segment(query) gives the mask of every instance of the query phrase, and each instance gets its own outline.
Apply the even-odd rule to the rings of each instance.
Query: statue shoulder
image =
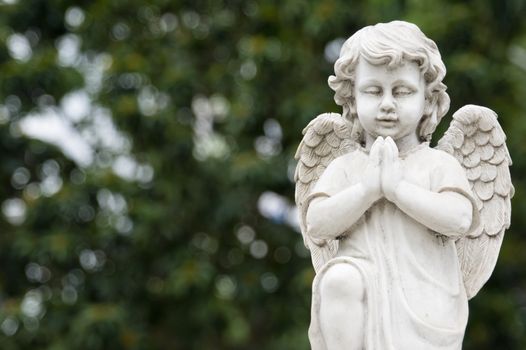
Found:
[[[326,174],[332,174],[335,172],[344,172],[342,173],[357,172],[362,167],[364,163],[367,159],[367,155],[362,149],[357,149],[342,155],[334,159],[329,165],[325,171],[322,175],[323,176]]]

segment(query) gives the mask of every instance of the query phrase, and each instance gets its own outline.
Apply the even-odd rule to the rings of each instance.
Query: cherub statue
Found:
[[[446,71],[436,44],[424,35],[416,25],[400,21],[365,27],[345,41],[335,65],[335,75],[329,77],[329,85],[335,92],[335,102],[344,108],[342,115],[331,113],[322,114],[309,123],[297,152],[296,201],[301,213],[301,227],[305,242],[310,251],[316,274],[313,284],[312,315],[309,336],[313,350],[361,349],[376,350],[401,349],[461,349],[468,313],[468,300],[474,296],[488,279],[494,269],[505,230],[510,225],[511,199],[514,191],[509,172],[511,161],[505,142],[505,136],[492,110],[469,104],[456,112],[448,130],[434,149],[428,145],[438,123],[448,110],[450,101],[443,81]]]

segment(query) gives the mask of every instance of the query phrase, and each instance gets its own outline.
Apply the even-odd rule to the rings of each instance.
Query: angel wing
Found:
[[[465,288],[469,299],[476,295],[489,278],[495,266],[505,231],[510,226],[511,206],[511,198],[514,193],[509,170],[512,161],[505,143],[506,137],[498,122],[496,113],[487,108],[473,105],[466,105],[455,113],[449,128],[439,142],[437,148],[447,152],[455,157],[464,168],[472,189],[480,216],[480,225],[475,231],[456,241],[457,252],[461,266]]]
[[[351,140],[352,124],[339,114],[335,113],[325,113],[318,116],[309,123],[302,132],[304,136],[297,150],[295,157],[298,162],[295,173],[296,190],[295,198],[300,214],[300,226],[306,247],[310,250],[313,265],[316,272],[328,260],[334,256],[338,248],[338,240],[322,241],[316,241],[307,235],[306,224],[306,214],[309,196],[318,180],[328,165],[336,158],[354,149],[356,144]]]

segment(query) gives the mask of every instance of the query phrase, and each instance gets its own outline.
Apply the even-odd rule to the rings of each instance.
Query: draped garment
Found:
[[[461,348],[468,317],[468,303],[454,241],[433,231],[411,218],[389,201],[382,199],[374,204],[347,232],[343,232],[336,256],[327,262],[318,272],[313,283],[311,324],[309,330],[309,338],[313,350],[327,350],[320,327],[319,314],[321,299],[319,287],[325,273],[333,264],[349,264],[359,271],[365,286],[365,309],[364,344],[366,350],[405,350],[409,349],[456,350]],[[455,192],[467,197],[476,208],[465,172],[456,159],[444,152],[430,148],[426,142],[401,156],[403,179],[433,192]],[[359,149],[334,160],[320,178],[311,197],[331,196],[360,181],[368,156],[364,149]],[[478,213],[473,209],[472,231],[478,224]]]

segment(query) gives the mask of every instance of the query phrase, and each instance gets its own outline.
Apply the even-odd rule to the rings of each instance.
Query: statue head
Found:
[[[387,23],[381,23],[363,28],[346,40],[341,49],[340,54],[334,66],[335,75],[331,75],[328,81],[329,85],[335,92],[334,101],[343,107],[343,116],[353,122],[353,138],[359,142],[363,142],[362,129],[357,118],[354,86],[356,68],[360,60],[364,60],[373,65],[386,65],[393,68],[402,65],[406,62],[415,62],[418,66],[426,84],[425,95],[425,107],[417,131],[421,141],[429,141],[440,120],[448,112],[450,100],[446,90],[446,85],[442,83],[446,70],[435,42],[425,36],[416,25],[401,21],[394,21]]]

